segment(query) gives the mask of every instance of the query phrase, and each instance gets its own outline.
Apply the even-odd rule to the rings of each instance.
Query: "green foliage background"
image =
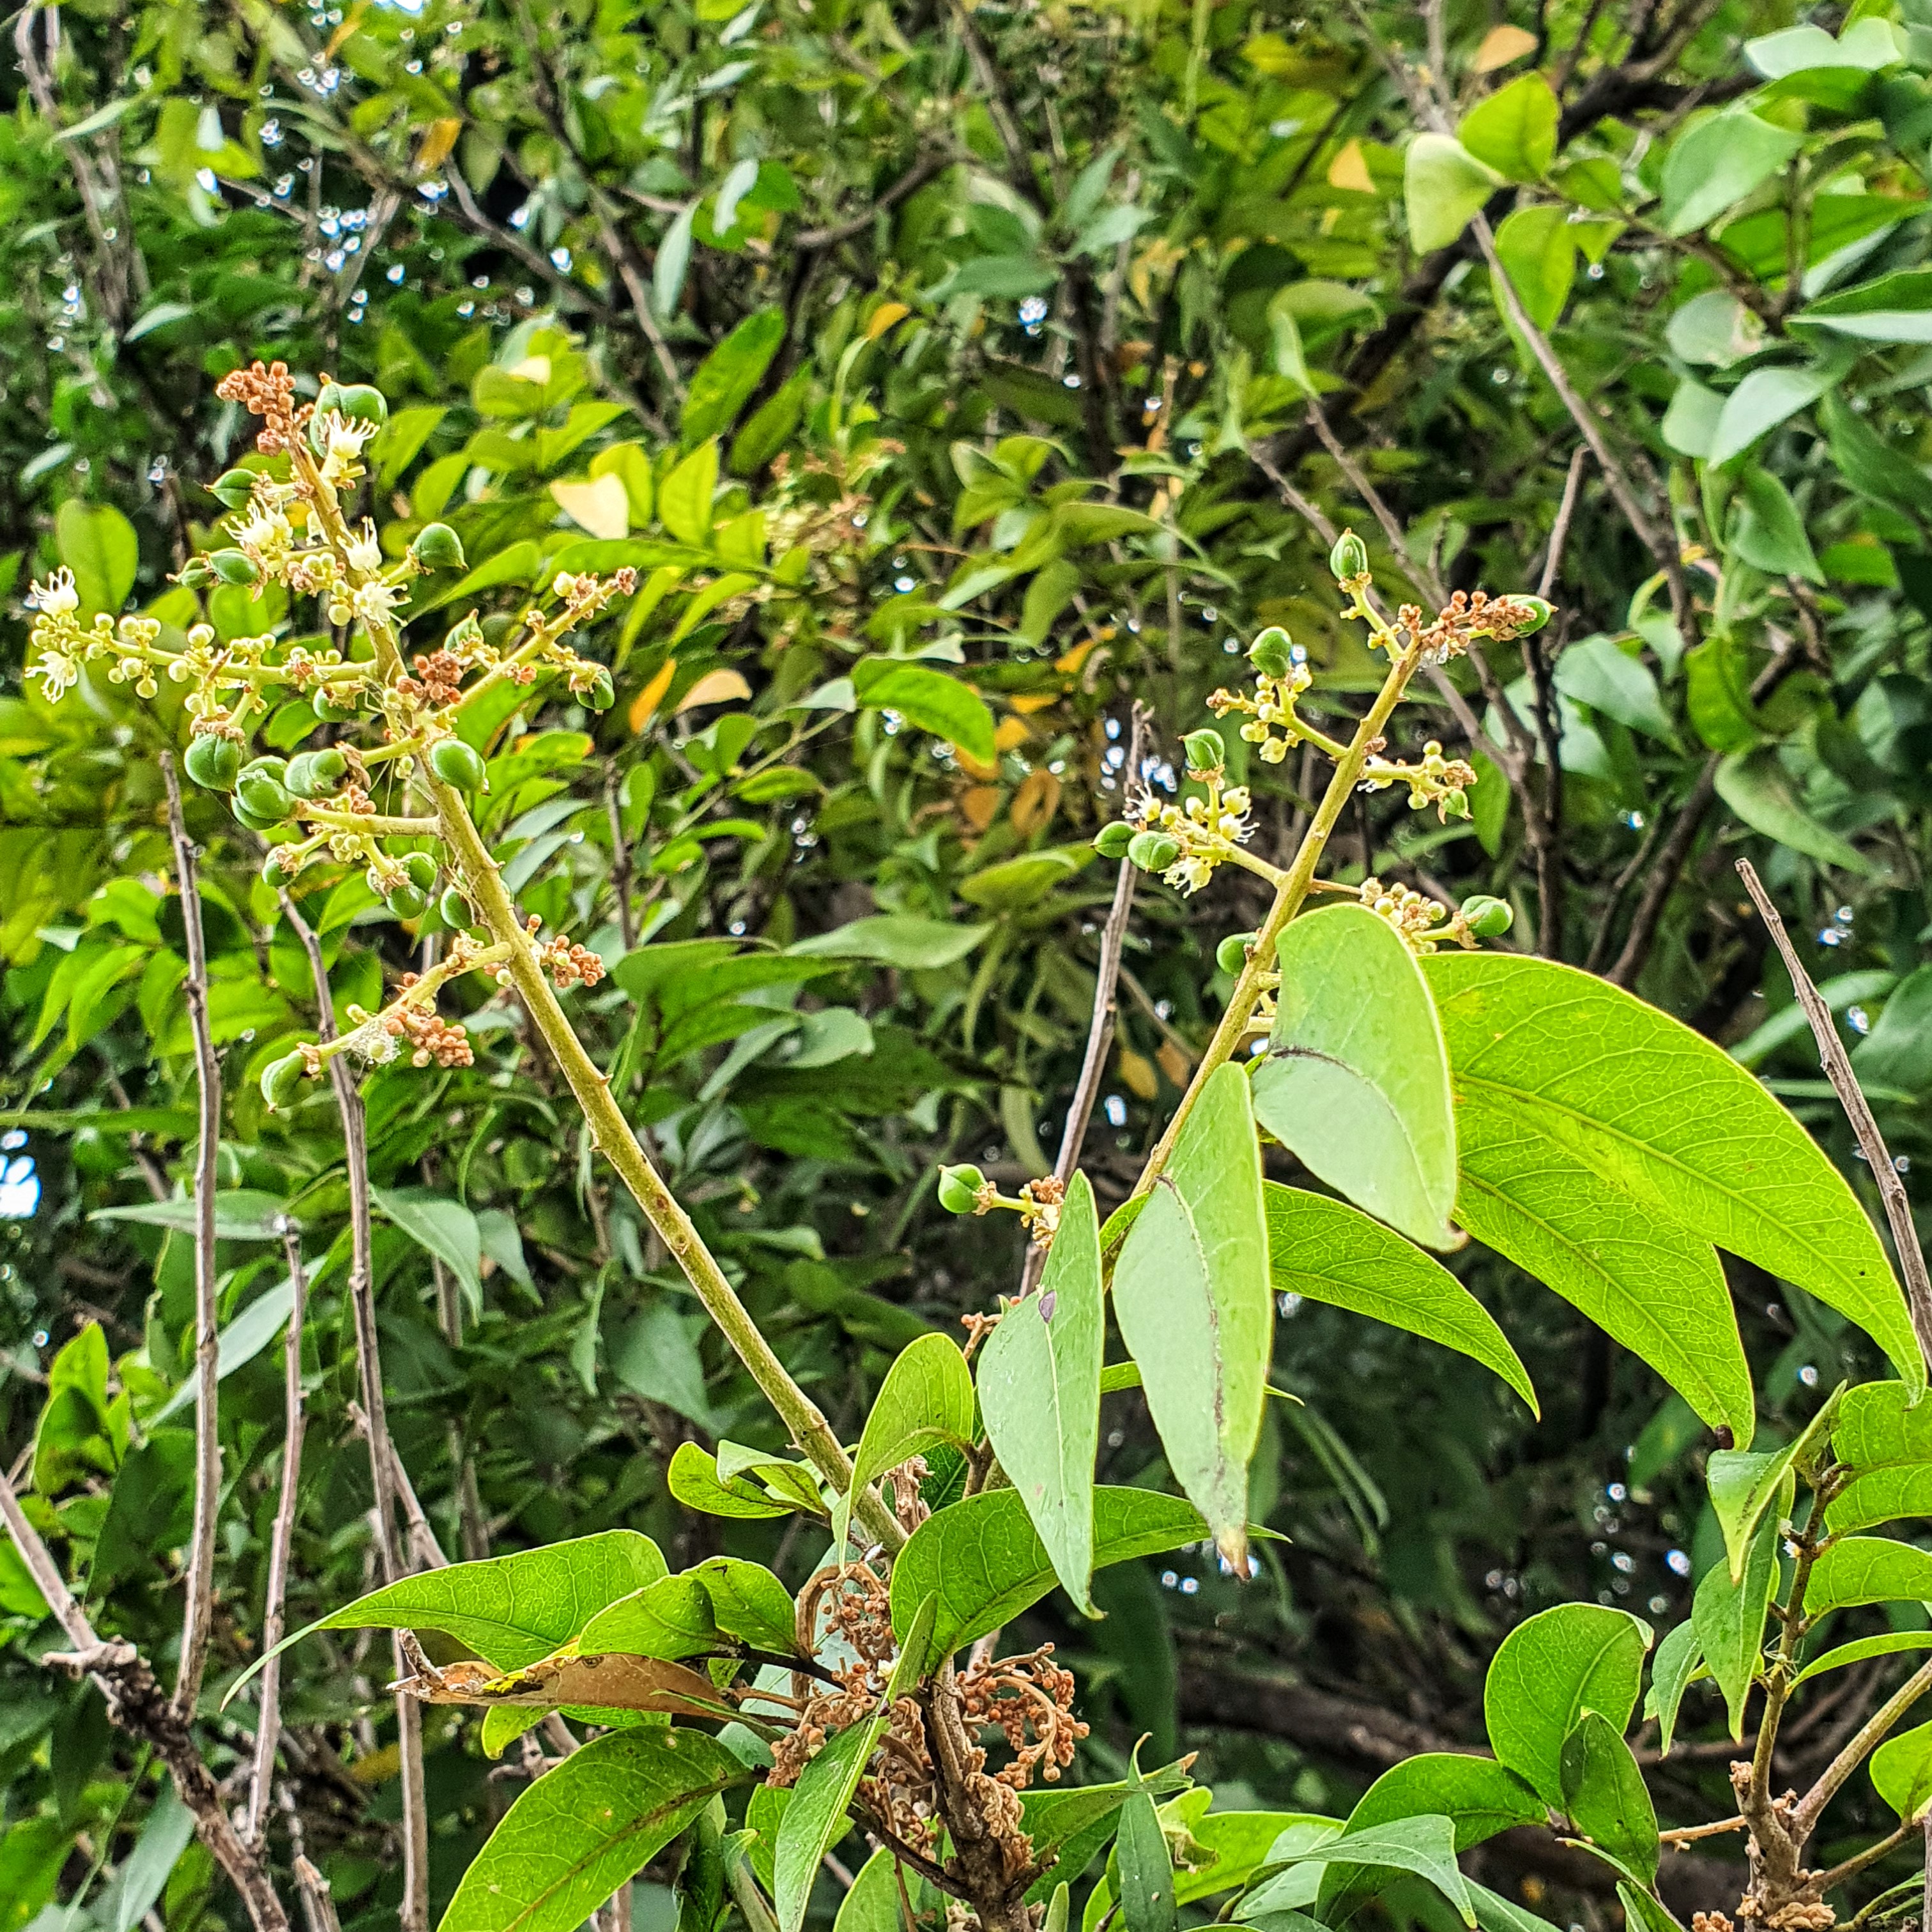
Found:
[[[1523,660],[1495,652],[1511,716],[1456,672],[1515,784],[1486,758],[1470,824],[1363,797],[1335,848],[1341,874],[1511,898],[1515,943],[1624,978],[1732,1050],[1793,1106],[1856,1176],[1814,1052],[1730,868],[1754,859],[1804,936],[1894,1146],[1924,1154],[1926,772],[1932,746],[1922,404],[1932,22],[1918,2],[1284,14],[1244,1],[1088,9],[114,4],[28,10],[0,122],[0,570],[20,664],[20,594],[56,562],[92,607],[167,610],[170,574],[219,506],[202,487],[245,446],[238,414],[214,399],[224,373],[256,356],[381,384],[394,410],[376,473],[404,533],[440,515],[513,566],[463,594],[512,609],[566,548],[639,539],[685,547],[595,638],[618,701],[593,715],[560,704],[494,766],[487,828],[529,909],[616,957],[614,876],[658,944],[689,949],[578,1002],[602,1061],[794,1372],[850,1439],[892,1354],[1018,1278],[1018,1237],[934,1207],[932,1177],[970,1159],[1007,1183],[1050,1162],[1079,1062],[1112,888],[1084,841],[1118,811],[1140,702],[1157,782],[1249,638],[1279,622],[1304,646],[1336,715],[1376,682],[1301,505],[1368,540],[1384,582],[1532,590],[1541,578],[1579,426],[1499,305],[1468,218],[1484,206],[1518,302],[1657,527],[1684,545],[1676,618],[1658,561],[1586,460],[1551,592],[1561,616]],[[1036,1612],[1082,1677],[1090,1774],[1115,1774],[1143,1732],[1161,1760],[1200,1748],[1197,1778],[1280,1809],[1337,1811],[1409,1750],[1479,1739],[1484,1664],[1525,1611],[1571,1597],[1624,1605],[1664,1628],[1722,1547],[1691,1460],[1712,1439],[1659,1382],[1564,1305],[1473,1248],[1453,1261],[1515,1342],[1543,1418],[1461,1360],[1334,1308],[1290,1304],[1250,1513],[1292,1537],[1245,1588],[1210,1555],[1110,1570],[1096,1580],[1105,1622]],[[101,1322],[112,1382],[77,1382],[35,1504],[109,1624],[164,1654],[178,1617],[188,1245],[146,1178],[166,1193],[193,1148],[193,1078],[155,755],[172,715],[102,682],[57,710],[10,674],[0,700],[0,954],[12,1199],[38,1202],[0,1226],[0,1404],[10,1460],[33,1445],[49,1365],[88,1319]],[[809,1552],[758,1523],[721,1530],[668,1498],[680,1442],[781,1443],[640,1225],[595,1168],[540,1055],[494,1005],[472,1017],[475,1069],[368,1082],[392,1427],[446,1550],[497,1550],[622,1524],[689,1561],[721,1546],[795,1570]],[[280,1276],[266,1216],[301,1221],[315,1292],[307,1486],[292,1614],[298,1621],[364,1587],[368,1467],[348,1404],[340,1145],[326,1100],[266,1118],[252,1078],[311,1026],[306,964],[257,879],[258,856],[206,795],[193,798],[230,1096],[224,1313],[262,1346]],[[57,1691],[32,1663],[39,1619],[0,1549],[0,1928],[70,1898],[151,1815],[92,1693]],[[1087,1156],[1102,1214],[1121,1198],[1220,1008],[1214,947],[1256,922],[1256,882],[1226,874],[1189,901],[1145,885]],[[298,1652],[286,1690],[306,1759],[294,1790],[346,1922],[393,1913],[396,1807],[368,1691],[387,1668],[345,1640]],[[280,1418],[277,1351],[237,1358],[223,1388],[228,1466],[238,1484],[220,1560],[219,1675],[236,1670],[258,1627]],[[1772,1430],[1876,1352],[1802,1292],[1726,1261],[1762,1412]],[[432,1712],[428,1761],[437,1902],[506,1804],[472,1726]],[[323,936],[339,1002],[410,963],[354,879],[304,902]],[[809,536],[808,582],[707,602],[734,516]],[[840,931],[800,1022],[728,950]],[[1157,1445],[1136,1396],[1109,1397],[1103,1480],[1155,1480]],[[862,650],[908,659],[872,708],[800,707]],[[1257,766],[1258,848],[1280,856],[1316,782]],[[1509,1840],[1482,1852],[1492,1882],[1581,1889],[1592,1874]],[[170,1930],[232,1910],[191,1848],[166,1882]],[[1312,388],[1347,463],[1384,493],[1402,550],[1308,417]],[[1721,1750],[1665,1772],[1722,1798]],[[1694,1689],[1683,1731],[1714,1738],[1722,1713]],[[714,446],[728,484],[715,512],[695,482]],[[435,1268],[462,1305],[461,1341],[440,1320]]]

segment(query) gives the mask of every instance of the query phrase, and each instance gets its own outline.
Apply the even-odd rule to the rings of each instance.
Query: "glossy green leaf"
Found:
[[[460,1202],[428,1188],[370,1189],[371,1199],[378,1211],[453,1271],[462,1288],[471,1320],[480,1318],[482,1307],[482,1239],[476,1215]]]
[[[686,1441],[674,1451],[667,1474],[667,1486],[672,1497],[687,1507],[712,1515],[748,1519],[769,1518],[791,1514],[794,1505],[778,1501],[768,1492],[741,1478],[721,1481],[714,1457],[693,1443]]]
[[[1767,471],[1754,465],[1747,470],[1741,480],[1739,512],[1731,534],[1731,546],[1738,556],[1757,568],[1779,577],[1795,575],[1819,584],[1825,580],[1798,509],[1781,481]]]
[[[1792,326],[1815,328],[1864,340],[1919,345],[1932,341],[1932,272],[1920,268],[1901,270],[1824,297],[1790,318]]]
[[[1932,1631],[1919,1630],[1888,1633],[1837,1646],[1804,1664],[1792,1680],[1793,1688],[1822,1674],[1876,1657],[1932,1649]]]
[[[699,1581],[688,1574],[666,1576],[600,1610],[576,1634],[583,1654],[615,1654],[666,1659],[687,1658],[716,1646],[718,1633],[709,1594]]]
[[[1826,1526],[1833,1535],[1844,1535],[1906,1519],[1932,1515],[1932,1462],[1883,1466],[1856,1476],[1831,1502],[1826,1511]]]
[[[1750,446],[1784,421],[1810,404],[1831,388],[1835,378],[1830,371],[1816,368],[1777,367],[1752,370],[1725,400],[1712,435],[1707,460],[1720,465]]]
[[[1661,179],[1663,224],[1672,235],[1682,235],[1706,225],[1768,181],[1784,166],[1801,144],[1801,137],[1739,106],[1709,116],[1678,134],[1666,157]]]
[[[1505,1636],[1490,1666],[1484,1690],[1484,1718],[1490,1742],[1498,1762],[1520,1774],[1546,1802],[1560,1809],[1563,1803],[1560,1762],[1563,1742],[1586,1708],[1596,1710],[1621,1730],[1636,1705],[1650,1632],[1640,1620],[1620,1609],[1586,1604],[1566,1604],[1531,1616]]]
[[[1468,1885],[1455,1862],[1455,1826],[1446,1816],[1420,1816],[1397,1819],[1358,1832],[1350,1831],[1294,1856],[1290,1864],[1339,1865],[1406,1871],[1425,1880],[1441,1892],[1468,1926],[1477,1924]],[[1292,1870],[1263,1884],[1241,1902],[1242,1922],[1250,1924],[1281,1904],[1286,1904],[1300,1892]]]
[[[1130,1792],[1121,1808],[1115,1850],[1121,1918],[1129,1932],[1173,1932],[1177,1922],[1174,1870],[1162,1822],[1152,1796],[1143,1789]]]
[[[992,763],[997,757],[992,717],[983,700],[968,684],[930,665],[877,657],[862,659],[852,670],[853,687],[861,707],[896,711],[916,728],[951,742],[982,763]]]
[[[713,499],[718,475],[718,451],[715,440],[706,440],[679,462],[662,481],[658,493],[657,513],[668,530],[680,542],[694,545],[704,544],[711,530]]]
[[[686,1573],[701,1585],[710,1599],[712,1616],[718,1630],[756,1647],[783,1653],[796,1650],[796,1605],[779,1579],[765,1566],[736,1557],[719,1556],[705,1559]]]
[[[80,606],[78,615],[83,623],[94,613],[118,614],[133,588],[139,560],[138,540],[133,524],[112,505],[88,503],[70,496],[56,512],[54,524],[55,545],[62,564],[72,572]]]
[[[1654,1882],[1660,1853],[1656,1816],[1640,1770],[1621,1732],[1594,1710],[1585,1710],[1562,1746],[1560,1768],[1565,1810],[1582,1834],[1647,1886]]]
[[[1411,244],[1419,252],[1430,251],[1453,244],[1503,178],[1450,136],[1425,131],[1414,136],[1405,156],[1404,199]]]
[[[783,342],[788,326],[784,308],[774,305],[747,316],[703,361],[692,374],[680,426],[687,446],[720,434],[729,428],[752,395]]]
[[[1747,1552],[1761,1517],[1786,1486],[1784,1479],[1789,1471],[1810,1469],[1832,1432],[1839,1398],[1834,1393],[1794,1440],[1782,1449],[1763,1452],[1715,1450],[1708,1458],[1706,1474],[1713,1508],[1724,1533],[1730,1574],[1734,1582],[1742,1576]]]
[[[1011,1620],[1052,1589],[1056,1580],[1052,1565],[1016,1491],[1004,1488],[970,1496],[935,1514],[919,1527],[895,1561],[890,1586],[892,1627],[903,1640],[926,1595],[939,1599],[933,1642],[943,1655]],[[1158,1553],[1202,1538],[1208,1532],[1201,1514],[1181,1499],[1149,1490],[1103,1486],[1094,1495],[1094,1566],[1096,1569],[1138,1556]]]
[[[1808,1616],[1816,1617],[1828,1610],[1894,1601],[1932,1603],[1932,1553],[1891,1539],[1853,1535],[1828,1544],[1814,1564],[1804,1605]]]
[[[1733,1738],[1741,1738],[1743,1711],[1748,1689],[1761,1669],[1766,1616],[1779,1579],[1777,1558],[1779,1532],[1777,1513],[1762,1522],[1748,1546],[1740,1581],[1733,1582],[1725,1564],[1714,1564],[1700,1580],[1693,1600],[1691,1622],[1710,1673],[1725,1699]],[[1783,1502],[1778,1514],[1790,1505]]]
[[[885,1377],[866,1421],[854,1460],[852,1492],[857,1492],[913,1456],[944,1442],[964,1450],[974,1438],[975,1405],[973,1376],[958,1345],[948,1336],[935,1332],[919,1336],[900,1352]],[[850,1493],[841,1498],[832,1514],[835,1540],[843,1538],[850,1503]]]
[[[822,1858],[849,1828],[848,1809],[868,1761],[888,1722],[885,1712],[841,1731],[824,1746],[800,1774],[777,1832],[774,1892],[779,1932],[800,1932]]]
[[[1441,1011],[1459,1106],[1480,1100],[1554,1161],[1586,1170],[1654,1218],[1664,1218],[1808,1290],[1866,1330],[1892,1359],[1910,1390],[1923,1392],[1925,1372],[1900,1294],[1876,1232],[1845,1180],[1798,1123],[1717,1046],[1630,995],[1571,968],[1526,957],[1480,953],[1430,958],[1424,968]],[[1652,1308],[1726,1360],[1736,1360],[1734,1332],[1708,1318],[1686,1323],[1682,1306],[1657,1298]],[[1730,1421],[1740,1446],[1748,1445],[1749,1408]]]
[[[1129,1351],[1141,1366],[1147,1403],[1175,1478],[1208,1520],[1225,1557],[1238,1569],[1246,1566],[1248,1467],[1259,1438],[1274,1318],[1258,1153],[1245,1071],[1232,1063],[1216,1070],[1202,1087],[1168,1163],[1124,1242],[1112,1282],[1115,1316]]]
[[[1256,1119],[1328,1185],[1414,1240],[1440,1249],[1459,1245],[1448,1218],[1456,1198],[1456,1138],[1442,1028],[1414,953],[1389,923],[1364,906],[1342,904],[1304,916],[1290,924],[1276,946],[1281,982],[1268,1053],[1252,1074]]]
[[[1932,1724],[1925,1724],[1888,1738],[1872,1754],[1868,1768],[1874,1788],[1904,1822],[1916,1822],[1932,1803]]]
[[[1560,110],[1555,94],[1541,74],[1532,72],[1520,76],[1478,103],[1462,119],[1456,130],[1459,140],[1470,154],[1510,179],[1528,182],[1541,178],[1555,157]]]
[[[863,959],[907,970],[935,970],[958,962],[995,930],[992,923],[963,923],[909,914],[884,914],[868,916],[796,943],[791,950],[794,954],[818,957]]]
[[[1645,1717],[1657,1720],[1660,1727],[1659,1750],[1668,1754],[1683,1696],[1703,1664],[1702,1648],[1694,1622],[1688,1619],[1672,1628],[1658,1643],[1653,1661],[1651,1686],[1645,1702]]]
[[[1058,1227],[1036,1294],[1009,1308],[980,1351],[977,1386],[988,1438],[1005,1473],[1022,1498],[1063,1587],[1084,1613],[1094,1614],[1089,1591],[1093,1555],[1093,1504],[1105,1327],[1098,1220],[1090,1186],[1084,1174],[1076,1173],[1068,1186]]]
[[[1349,1814],[1347,1828],[1353,1832],[1403,1817],[1433,1814],[1448,1817],[1454,1826],[1456,1852],[1459,1854],[1516,1825],[1543,1822],[1548,1807],[1526,1780],[1496,1759],[1440,1752],[1421,1754],[1405,1760],[1379,1775]]]
[[[1868,878],[1874,866],[1843,837],[1830,830],[1804,808],[1777,747],[1763,746],[1730,754],[1719,766],[1716,781],[1718,794],[1744,824],[1776,842],[1828,866]]]
[[[715,1795],[749,1777],[742,1762],[710,1737],[694,1730],[649,1726],[610,1733],[581,1748],[523,1790],[464,1875],[441,1923],[445,1932],[571,1932],[683,1829]]]
[[[1345,1203],[1270,1182],[1263,1184],[1271,1275],[1275,1291],[1343,1308],[1416,1334],[1466,1354],[1487,1368],[1522,1396],[1533,1412],[1540,1412],[1528,1374],[1503,1333],[1480,1304],[1445,1268],[1378,1222]]]

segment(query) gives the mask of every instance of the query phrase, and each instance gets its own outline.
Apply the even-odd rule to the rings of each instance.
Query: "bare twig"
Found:
[[[1868,1101],[1862,1094],[1829,1010],[1800,961],[1777,909],[1749,860],[1739,859],[1736,868],[1783,960],[1817,1045],[1826,1076],[1836,1092],[1870,1168],[1882,1201],[1904,1284],[1906,1299],[1922,1356],[1932,1365],[1932,1286],[1904,1184],[1892,1160]]]
[[[299,1496],[302,1455],[305,1424],[302,1375],[302,1347],[308,1288],[298,1230],[292,1222],[284,1225],[282,1238],[292,1294],[284,1348],[285,1442],[278,1510],[272,1532],[262,1644],[268,1660],[263,1666],[246,1832],[248,1840],[258,1850],[265,1839],[279,1734],[280,1658],[274,1654],[284,1630],[290,1551]]]
[[[168,820],[182,908],[188,970],[182,990],[194,1042],[198,1076],[199,1132],[195,1186],[196,1358],[197,1389],[195,1507],[186,1581],[181,1653],[174,1694],[174,1708],[184,1719],[194,1714],[206,1666],[212,1618],[216,1534],[221,1478],[218,1406],[218,1307],[216,1275],[215,1202],[222,1094],[221,1076],[209,1027],[208,966],[194,848],[187,836],[173,756],[164,751],[160,760],[166,792]]]
[[[1565,484],[1549,542],[1537,594],[1546,600],[1558,576],[1564,548],[1579,498],[1583,467],[1589,452],[1586,447],[1580,447],[1573,454],[1565,479]]]
[[[1628,988],[1640,971],[1682,867],[1714,798],[1719,760],[1714,754],[1707,760],[1649,872],[1622,951],[1604,976],[1612,983]]]
[[[342,1932],[328,1880],[305,1856],[298,1856],[292,1866],[309,1932]]]
[[[1790,1832],[1800,1845],[1808,1837],[1832,1797],[1909,1708],[1932,1687],[1932,1662],[1922,1666],[1871,1716],[1839,1753],[1791,1813]]]
[[[607,768],[604,784],[604,800],[612,844],[611,882],[616,900],[621,940],[626,952],[634,949],[637,944],[635,918],[632,904],[634,870],[629,844],[625,830],[616,771],[614,764]]]

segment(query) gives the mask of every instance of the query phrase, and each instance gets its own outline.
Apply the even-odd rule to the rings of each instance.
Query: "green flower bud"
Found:
[[[1542,628],[1548,622],[1552,613],[1552,605],[1543,598],[1532,595],[1517,597],[1512,601],[1520,604],[1530,607],[1534,614],[1533,620],[1520,628],[1516,634],[1520,636],[1532,634]]]
[[[264,1070],[260,1078],[260,1091],[270,1111],[279,1112],[292,1104],[297,1098],[306,1074],[306,1063],[302,1052],[296,1051],[273,1061]]]
[[[388,421],[388,404],[380,390],[369,385],[330,386],[336,392],[329,406],[344,417],[371,422],[380,427]]]
[[[434,886],[436,875],[436,866],[434,859],[428,853],[412,852],[406,856],[403,862],[412,884],[419,890],[426,895]]]
[[[329,747],[298,754],[290,764],[282,782],[286,790],[299,800],[314,800],[331,795],[338,789],[348,770],[346,759],[340,750]]]
[[[410,882],[396,886],[386,896],[386,904],[392,916],[402,920],[411,920],[418,918],[428,910],[428,895]]]
[[[1339,583],[1346,583],[1367,574],[1370,568],[1370,559],[1365,543],[1350,530],[1345,530],[1335,542],[1328,560],[1331,573]]]
[[[237,820],[248,830],[264,834],[273,830],[282,821],[260,816],[236,800],[231,800],[231,808]]]
[[[1185,735],[1182,742],[1190,773],[1217,772],[1225,768],[1226,757],[1225,744],[1219,732],[1206,727]]]
[[[230,548],[212,554],[208,561],[216,577],[224,584],[246,587],[260,580],[260,568],[241,550]]]
[[[1102,827],[1093,842],[1095,850],[1103,857],[1117,860],[1126,856],[1134,835],[1134,828],[1129,821],[1117,820]]]
[[[183,763],[190,779],[206,789],[224,791],[232,790],[236,783],[242,763],[242,747],[234,740],[213,732],[196,734],[185,752]]]
[[[1130,842],[1127,856],[1138,868],[1151,872],[1164,872],[1179,859],[1181,848],[1179,842],[1169,834],[1150,830],[1138,832]]]
[[[950,1213],[962,1214],[975,1211],[980,1192],[986,1185],[985,1177],[979,1167],[969,1163],[942,1168],[938,1178],[938,1192],[940,1205]]]
[[[1220,942],[1216,954],[1216,964],[1221,971],[1238,976],[1246,965],[1250,948],[1257,935],[1250,932],[1228,935]]]
[[[209,486],[210,492],[228,508],[236,512],[246,508],[252,498],[254,480],[254,473],[244,469],[233,469],[225,472]]]
[[[254,818],[268,824],[278,824],[288,818],[293,804],[290,794],[275,776],[251,769],[239,776],[235,792],[238,802]]]
[[[466,896],[458,886],[453,884],[445,889],[439,904],[440,914],[444,923],[454,931],[467,930],[473,923],[474,914]]]
[[[317,686],[310,700],[317,719],[325,722],[336,723],[347,722],[359,715],[357,700],[361,688],[354,686],[344,688],[349,694],[344,696],[332,695],[328,687]]]
[[[614,702],[614,686],[610,670],[600,666],[596,673],[590,690],[584,695],[584,702],[589,709],[600,712],[608,710]]]
[[[1278,679],[1287,677],[1293,668],[1292,645],[1288,633],[1280,626],[1270,626],[1262,632],[1251,644],[1248,655],[1256,670],[1268,676]]]
[[[482,784],[485,772],[482,759],[473,748],[457,738],[449,737],[440,740],[430,751],[430,764],[436,777],[445,783],[465,791],[473,790]]]
[[[203,587],[214,580],[214,574],[206,557],[197,556],[189,559],[176,576],[176,581],[183,587],[194,589]]]
[[[287,863],[286,855],[279,850],[271,851],[264,863],[261,873],[262,882],[272,890],[279,891],[292,884],[297,875]]]
[[[410,556],[424,568],[462,568],[466,562],[463,547],[457,533],[448,524],[436,521],[425,526],[416,536],[410,546]]]
[[[1462,902],[1459,916],[1472,936],[1480,938],[1498,938],[1508,932],[1513,923],[1513,908],[1508,902],[1491,896],[1478,895]]]

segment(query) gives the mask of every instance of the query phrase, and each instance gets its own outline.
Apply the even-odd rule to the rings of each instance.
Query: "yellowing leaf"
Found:
[[[910,313],[909,306],[902,302],[887,302],[881,305],[867,321],[865,333],[868,340],[875,340]]]
[[[996,749],[1001,753],[1016,749],[1026,742],[1031,734],[1023,719],[1010,717],[1000,722],[994,730],[994,743]]]
[[[1042,770],[1030,772],[1015,794],[1010,814],[1014,828],[1023,837],[1028,837],[1048,824],[1057,809],[1062,790],[1060,782],[1052,772]]]
[[[1330,186],[1354,191],[1372,193],[1375,189],[1359,140],[1352,139],[1340,149],[1330,164],[1326,178]]]
[[[1157,1064],[1177,1088],[1185,1089],[1190,1076],[1192,1064],[1185,1052],[1172,1040],[1164,1041],[1155,1055]]]
[[[997,814],[1000,796],[998,787],[983,783],[969,788],[958,801],[961,814],[974,831],[984,832]]]
[[[1079,671],[1099,641],[1097,638],[1090,638],[1074,646],[1054,662],[1054,669],[1064,675],[1073,675]]]
[[[1472,70],[1478,74],[1494,72],[1536,50],[1537,37],[1520,26],[1504,23],[1495,27],[1486,35],[1475,53],[1472,64]]]
[[[1122,1082],[1139,1099],[1150,1102],[1158,1093],[1158,1078],[1154,1063],[1136,1051],[1123,1046],[1118,1056],[1118,1070]]]
[[[715,670],[701,676],[680,701],[676,709],[680,714],[694,708],[736,700],[748,700],[752,694],[749,686],[739,671],[728,668]]]
[[[460,116],[442,117],[431,122],[424,133],[416,156],[416,165],[418,171],[425,173],[440,166],[450,155],[460,134],[463,124]]]
[[[660,670],[652,676],[633,701],[627,716],[632,733],[641,733],[652,719],[670,687],[676,672],[676,660],[668,658]]]
[[[629,495],[622,476],[608,473],[595,478],[554,482],[549,487],[553,498],[567,514],[596,538],[620,540],[628,535],[629,526]]]

